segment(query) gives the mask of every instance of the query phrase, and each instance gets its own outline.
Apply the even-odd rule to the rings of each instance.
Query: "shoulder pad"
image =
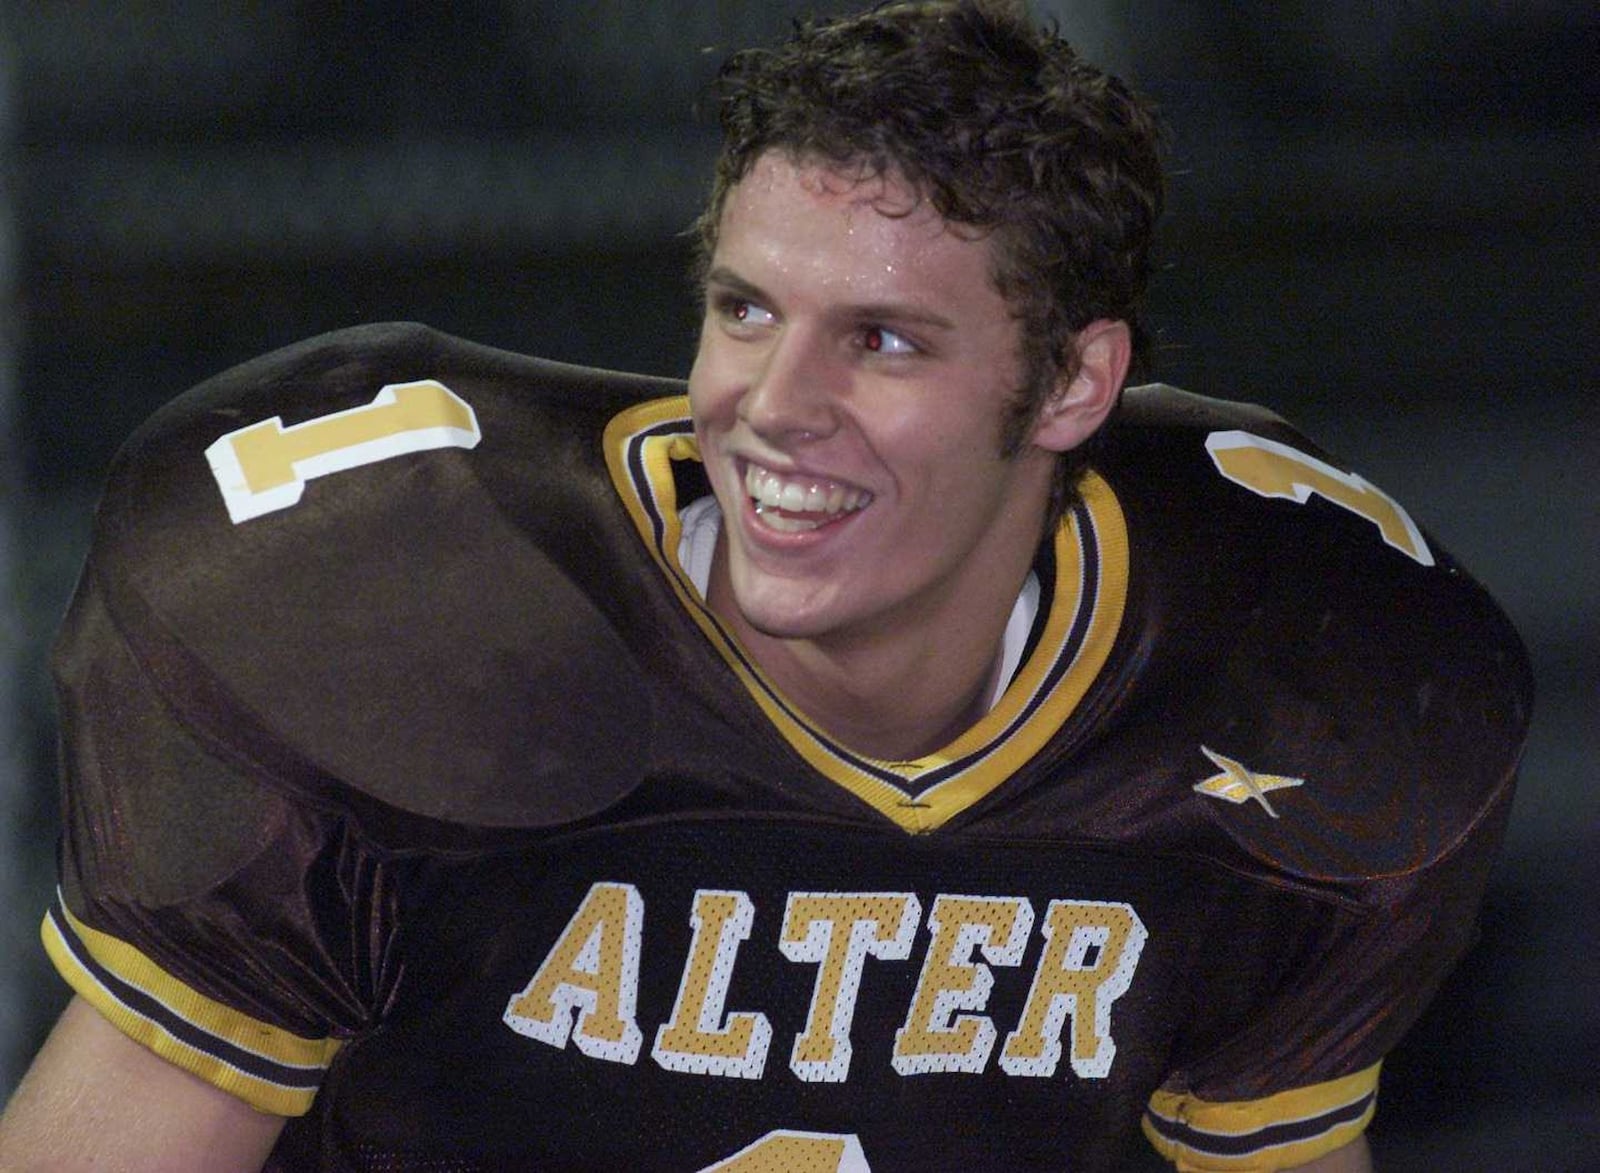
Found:
[[[1100,464],[1129,519],[1136,638],[1153,652],[1146,678],[1170,689],[1170,721],[1183,727],[1212,830],[1277,873],[1320,882],[1411,874],[1449,855],[1487,824],[1498,837],[1533,702],[1531,675],[1522,642],[1494,600],[1395,501],[1269,412],[1161,387],[1132,388]]]
[[[121,450],[100,509],[85,590],[100,591],[123,636],[175,713],[214,753],[301,797],[350,807],[379,823],[397,810],[447,827],[516,828],[563,824],[603,809],[634,786],[648,756],[652,710],[631,650],[614,625],[616,600],[643,563],[603,474],[599,435],[611,413],[628,402],[681,389],[677,383],[556,364],[481,347],[414,325],[386,325],[330,334],[253,361],[205,383],[159,412]]]

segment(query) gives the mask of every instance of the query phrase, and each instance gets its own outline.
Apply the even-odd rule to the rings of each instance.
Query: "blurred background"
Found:
[[[309,334],[365,321],[410,318],[493,345],[589,365],[685,375],[696,325],[683,231],[701,204],[715,134],[696,101],[726,49],[780,36],[793,14],[845,6],[658,0],[307,4],[276,0],[8,0],[0,6],[0,706],[0,1101],[8,1095],[66,996],[36,941],[54,879],[53,707],[44,659],[82,556],[97,487],[117,443],[160,402],[211,373]],[[1035,2],[1092,58],[1121,71],[1162,105],[1173,127],[1171,211],[1154,299],[1162,378],[1197,391],[1266,402],[1355,464],[1474,569],[1516,619],[1533,651],[1541,694],[1509,843],[1486,902],[1483,940],[1388,1067],[1373,1142],[1382,1170],[1600,1170],[1600,488],[1600,79],[1600,11],[1590,2],[1364,4]]]

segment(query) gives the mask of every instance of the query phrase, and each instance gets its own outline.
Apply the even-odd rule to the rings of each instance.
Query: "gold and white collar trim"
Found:
[[[614,417],[605,434],[605,453],[613,481],[639,533],[688,612],[792,748],[815,769],[912,834],[935,830],[988,795],[1040,751],[1071,717],[1105,663],[1121,625],[1128,585],[1128,539],[1122,512],[1109,486],[1093,472],[1084,476],[1080,501],[1067,515],[1055,534],[1056,586],[1040,639],[989,712],[956,740],[932,754],[908,761],[886,761],[859,754],[829,738],[781,695],[709,609],[681,557],[684,529],[671,468],[674,460],[699,460],[686,398],[677,397],[640,404]]]

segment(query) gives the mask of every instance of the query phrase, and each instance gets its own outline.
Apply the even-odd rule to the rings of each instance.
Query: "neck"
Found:
[[[858,627],[803,640],[768,635],[747,623],[733,596],[723,543],[718,542],[707,595],[712,610],[728,624],[771,682],[816,725],[835,740],[863,754],[891,762],[920,758],[950,743],[985,714],[1001,667],[1005,628],[1031,563],[1032,551],[986,576],[990,589],[981,606],[966,608],[961,623],[948,618],[910,625],[909,637],[903,615],[887,632]]]

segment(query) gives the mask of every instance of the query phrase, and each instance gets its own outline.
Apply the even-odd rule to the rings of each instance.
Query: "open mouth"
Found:
[[[817,529],[855,513],[871,503],[872,494],[834,481],[807,477],[784,477],[748,462],[745,468],[745,488],[762,523],[781,532],[800,532]]]

